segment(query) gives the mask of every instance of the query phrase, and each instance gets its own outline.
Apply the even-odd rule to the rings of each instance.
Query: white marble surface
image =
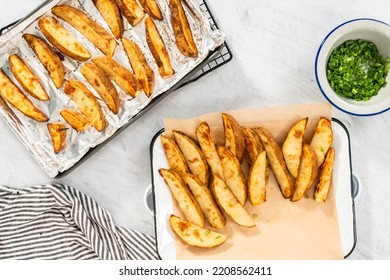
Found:
[[[225,35],[234,55],[233,61],[195,83],[173,93],[86,162],[65,178],[57,181],[70,185],[89,195],[112,213],[114,219],[119,225],[136,229],[154,235],[153,219],[144,207],[143,200],[144,190],[150,182],[149,144],[154,134],[161,128],[163,117],[190,117],[209,112],[240,108],[269,106],[324,101],[315,81],[314,72],[314,61],[317,48],[326,34],[335,26],[347,20],[360,17],[371,17],[390,23],[387,0],[335,0],[321,1],[299,0],[295,1],[267,0],[260,1],[250,0],[235,1],[231,0],[209,0],[209,5]],[[360,195],[356,202],[358,244],[350,259],[390,259],[390,220],[388,216],[390,209],[390,178],[389,174],[390,148],[388,141],[390,137],[390,112],[369,118],[351,117],[335,109],[334,116],[343,121],[348,128],[351,136],[353,170],[360,178],[362,183]],[[0,120],[0,184],[18,187],[51,182],[4,122]],[[0,27],[23,15],[40,2],[39,0],[16,0],[10,1],[0,0],[1,14]]]

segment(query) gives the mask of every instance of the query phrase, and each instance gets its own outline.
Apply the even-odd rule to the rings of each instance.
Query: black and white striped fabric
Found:
[[[127,229],[114,225],[111,215],[88,196],[68,186],[56,184],[58,185],[46,185],[29,187],[24,189],[16,189],[0,185],[0,259],[83,259],[124,260],[133,259],[137,260],[158,259],[154,238],[136,231]]]

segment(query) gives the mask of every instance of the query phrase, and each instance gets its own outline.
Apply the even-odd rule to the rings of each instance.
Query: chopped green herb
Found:
[[[324,148],[321,147],[320,150],[322,152],[324,152]]]
[[[221,235],[219,235],[214,239],[218,239],[221,238]]]
[[[211,230],[207,230],[205,233],[205,236],[209,235],[210,231]]]
[[[254,213],[251,215],[255,218],[257,218],[259,215],[260,214]]]
[[[307,194],[305,194],[305,199],[309,199],[309,195]]]

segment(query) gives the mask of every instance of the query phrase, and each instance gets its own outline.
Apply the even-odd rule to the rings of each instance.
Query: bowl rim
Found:
[[[387,108],[376,112],[370,113],[358,113],[349,111],[343,108],[339,105],[335,104],[335,102],[330,99],[325,92],[325,91],[321,85],[319,78],[318,71],[318,60],[324,45],[331,35],[337,30],[345,25],[358,21],[371,21],[383,24],[389,27],[390,27],[390,25],[387,23],[383,21],[372,18],[368,18],[362,17],[364,18],[357,18],[349,20],[338,25],[329,32],[325,37],[321,43],[317,51],[316,55],[314,69],[315,67],[315,76],[317,84],[322,94],[327,100],[330,103],[335,107],[341,111],[350,115],[366,117],[371,116],[378,115],[387,111],[390,110],[390,107]]]

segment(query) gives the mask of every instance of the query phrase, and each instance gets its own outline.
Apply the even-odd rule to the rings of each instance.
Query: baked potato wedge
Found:
[[[318,165],[319,167],[323,162],[326,154],[333,141],[333,133],[330,120],[324,117],[321,117],[317,125],[315,132],[311,141],[310,145],[316,154],[317,155]]]
[[[88,15],[84,12],[74,7],[67,5],[59,5],[52,8],[52,13],[66,22],[72,26],[94,45],[102,52],[107,56],[112,57],[114,53],[116,46],[116,42],[114,38],[101,26],[96,22]]]
[[[25,115],[30,118],[38,122],[45,122],[49,120],[28,98],[12,81],[3,71],[4,70],[0,69],[0,96],[18,110]]]
[[[9,61],[10,69],[12,73],[15,78],[23,88],[26,91],[33,97],[41,101],[47,101],[50,99],[46,91],[42,85],[39,79],[31,70],[25,62],[16,54],[9,55]]]
[[[47,126],[52,143],[53,149],[55,154],[57,154],[65,147],[66,137],[66,133],[67,129],[65,125],[62,123],[48,123]]]
[[[226,184],[230,190],[239,202],[241,205],[245,205],[247,198],[247,192],[246,183],[242,169],[240,163],[236,157],[224,146],[218,146],[217,150],[221,163],[223,171]]]
[[[315,201],[320,202],[325,202],[327,198],[330,186],[332,176],[335,157],[335,152],[334,148],[330,147],[327,153],[324,161],[321,167],[321,169],[318,182],[315,189],[314,196]]]
[[[183,154],[189,168],[192,174],[196,176],[200,181],[200,182],[206,186],[208,186],[209,182],[209,167],[205,158],[200,148],[197,144],[192,138],[185,134],[181,132],[177,131],[173,131],[174,138],[180,149]]]
[[[200,227],[204,227],[204,215],[198,203],[180,176],[173,170],[159,169],[159,173],[163,178],[170,190],[174,198],[177,202],[186,219],[190,222]]]
[[[169,5],[171,13],[171,22],[176,41],[177,46],[180,52],[184,55],[188,57],[198,57],[198,50],[194,41],[193,35],[190,27],[184,10],[180,0],[169,0]]]
[[[97,100],[90,90],[81,82],[77,80],[72,79],[65,82],[64,91],[74,102],[79,109],[91,124],[100,132],[105,128],[107,123],[100,106]]]
[[[254,129],[259,136],[261,140],[266,151],[268,161],[275,176],[282,193],[285,198],[290,198],[292,194],[293,190],[293,183],[291,179],[290,175],[287,169],[286,164],[283,158],[282,150],[271,133],[267,129],[259,127]]]
[[[241,163],[243,159],[245,154],[245,142],[243,133],[241,129],[241,127],[235,118],[231,115],[226,113],[222,113],[222,117],[224,129],[225,139],[225,146],[238,158]]]
[[[34,35],[25,33],[23,37],[34,52],[44,67],[48,72],[51,79],[56,87],[57,88],[61,88],[64,82],[65,70],[60,57],[43,39]]]
[[[38,25],[42,33],[50,43],[67,56],[73,59],[80,61],[85,61],[91,58],[91,53],[79,42],[77,40],[68,30],[63,27],[56,18],[49,16],[42,18],[38,21]]]
[[[172,67],[169,55],[164,43],[155,24],[151,18],[147,17],[145,21],[146,35],[146,40],[149,48],[158,66],[160,75],[164,78],[171,77],[175,72]]]
[[[148,15],[154,19],[158,20],[162,20],[163,18],[161,11],[156,1],[157,0],[139,0],[139,2]]]
[[[88,62],[83,65],[81,69],[81,73],[88,82],[96,91],[111,111],[115,114],[117,114],[121,105],[121,100],[117,91],[115,87],[110,80],[104,71],[95,64],[96,63]]]
[[[161,140],[164,151],[170,168],[174,170],[182,177],[186,175],[189,171],[185,158],[180,149],[176,143],[175,140],[164,135],[161,135]]]
[[[267,177],[266,173],[267,167],[266,151],[261,151],[263,152],[259,153],[256,159],[252,165],[250,169],[247,182],[248,184],[248,188],[249,200],[253,206],[258,205],[264,203],[266,200],[266,191]]]
[[[121,65],[112,59],[108,57],[99,57],[93,59],[93,62],[100,68],[127,94],[133,97],[135,97],[141,92],[142,88],[138,81],[134,76],[131,71]]]
[[[263,145],[260,138],[256,132],[251,128],[247,127],[242,127],[242,131],[245,143],[246,158],[249,166],[252,166],[255,161],[260,153],[264,150]]]
[[[299,164],[301,156],[303,143],[303,139],[306,129],[308,118],[302,118],[291,127],[287,135],[285,142],[283,143],[282,150],[285,162],[288,169],[293,177],[296,178],[298,174]]]
[[[309,190],[313,184],[318,174],[317,157],[313,150],[309,145],[304,143],[303,145],[298,174],[295,184],[294,192],[291,198],[293,202],[300,200]]]
[[[155,81],[155,76],[153,71],[149,65],[143,53],[139,47],[136,43],[128,39],[123,38],[122,41],[123,46],[126,53],[129,61],[134,71],[136,77],[140,83],[146,95],[150,97],[153,92]]]
[[[215,202],[211,193],[209,189],[203,184],[202,184],[198,178],[191,174],[186,174],[183,178],[186,183],[194,196],[206,217],[212,227],[217,228],[222,228],[227,224],[224,216]]]
[[[116,0],[117,3],[120,10],[122,14],[132,26],[135,26],[144,18],[145,14],[144,10],[140,7],[136,0]]]
[[[67,108],[68,109],[65,109],[61,110],[60,114],[69,125],[78,132],[79,132],[89,127],[90,123],[83,115],[75,110]]]
[[[252,218],[246,210],[238,201],[222,179],[216,174],[215,174],[213,178],[211,186],[211,190],[215,199],[217,203],[232,220],[239,225],[245,227],[252,227],[256,225]]]
[[[99,12],[100,13],[110,29],[113,35],[118,39],[122,37],[124,30],[123,20],[118,6],[115,0],[92,0],[92,1]]]
[[[227,240],[227,236],[223,234],[212,231],[196,225],[190,222],[185,221],[177,217],[178,216],[171,215],[169,221],[170,227],[177,237],[181,239],[185,243],[191,246],[199,247],[204,248],[210,248],[218,246],[222,244]]]

